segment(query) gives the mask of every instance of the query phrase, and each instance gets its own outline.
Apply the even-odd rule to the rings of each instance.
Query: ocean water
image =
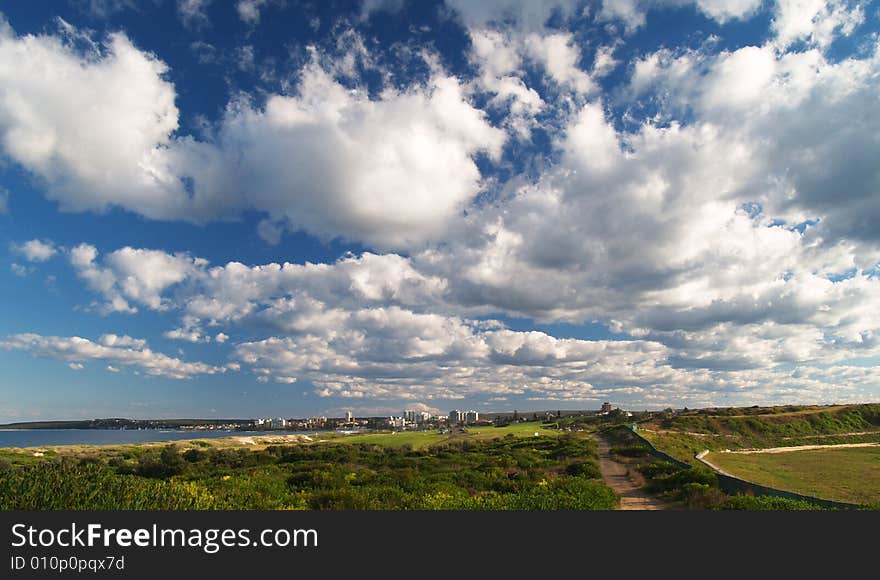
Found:
[[[107,445],[186,440],[191,439],[205,439],[235,436],[272,435],[315,433],[313,431],[240,431],[218,430],[129,430],[71,429],[0,429],[0,447],[33,447],[63,445]]]

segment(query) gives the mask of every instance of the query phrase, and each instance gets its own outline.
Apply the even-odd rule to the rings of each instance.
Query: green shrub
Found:
[[[76,465],[45,462],[8,471],[0,480],[0,510],[142,510],[146,509],[169,510],[212,509],[216,504],[214,497],[199,485],[191,482],[165,482],[115,474],[111,469],[96,464]]]
[[[566,468],[566,474],[571,476],[582,477],[590,479],[597,479],[601,478],[601,474],[597,464],[591,460],[587,462],[577,462],[569,464]]]
[[[692,482],[685,484],[682,488],[682,496],[688,508],[702,510],[709,509],[713,509],[723,504],[728,497],[719,488],[703,483]]]
[[[630,445],[626,446],[612,447],[611,454],[627,457],[643,457],[650,454],[650,449],[644,445]]]
[[[208,456],[206,452],[199,449],[192,448],[183,453],[183,459],[191,463],[197,463],[205,460]]]
[[[759,496],[738,495],[729,497],[715,509],[730,510],[767,511],[772,510],[789,511],[824,510],[825,508],[807,501],[771,496]]]

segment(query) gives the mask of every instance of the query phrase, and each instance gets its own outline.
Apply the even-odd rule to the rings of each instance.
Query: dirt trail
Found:
[[[620,510],[659,510],[672,509],[668,505],[661,501],[648,495],[639,487],[630,480],[627,474],[627,466],[612,459],[610,455],[610,446],[608,442],[597,435],[599,458],[599,466],[603,481],[620,496]]]
[[[879,447],[880,443],[852,443],[850,444],[814,445],[807,445],[782,447],[751,449],[735,450],[725,450],[714,452],[717,453],[742,454],[774,454],[785,453],[808,450],[822,450],[848,448]]]

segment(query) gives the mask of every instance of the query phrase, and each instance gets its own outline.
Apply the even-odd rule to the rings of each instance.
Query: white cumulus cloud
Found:
[[[227,368],[214,366],[199,362],[186,362],[151,350],[145,347],[143,341],[123,340],[121,344],[107,344],[107,334],[102,339],[102,344],[80,337],[44,336],[30,333],[7,336],[0,341],[0,348],[8,350],[19,350],[28,352],[37,357],[67,361],[72,369],[78,370],[84,368],[84,362],[99,361],[113,365],[135,367],[147,375],[175,379],[186,379],[199,375],[225,373]]]
[[[54,243],[50,240],[43,241],[38,239],[34,239],[23,243],[13,245],[13,250],[22,256],[27,260],[31,262],[45,262],[57,253],[57,249]]]

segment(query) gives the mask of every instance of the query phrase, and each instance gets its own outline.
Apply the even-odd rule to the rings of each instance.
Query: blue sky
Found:
[[[0,421],[102,417],[237,417],[399,413],[403,410],[597,408],[605,400],[628,409],[878,400],[880,215],[878,5],[798,0],[557,0],[298,2],[290,0],[74,0],[10,3],[0,17]]]

